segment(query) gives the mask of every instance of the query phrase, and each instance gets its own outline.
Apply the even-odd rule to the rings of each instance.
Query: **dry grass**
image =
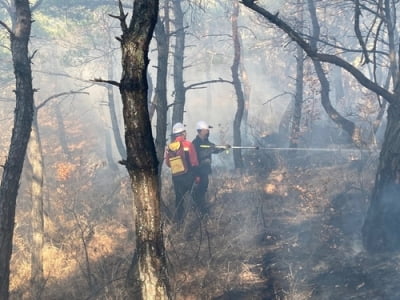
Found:
[[[206,218],[200,219],[193,209],[189,210],[183,225],[179,230],[166,216],[164,227],[171,285],[175,299],[244,299],[312,299],[316,289],[310,281],[310,275],[326,274],[332,267],[331,262],[325,260],[320,248],[329,251],[348,250],[341,229],[328,222],[330,217],[340,213],[340,208],[333,205],[332,200],[338,193],[364,189],[371,181],[372,175],[361,174],[350,166],[325,166],[314,169],[281,167],[264,176],[250,172],[246,174],[219,173],[212,175],[209,193],[210,215]],[[97,213],[83,212],[74,217],[63,206],[52,210],[60,213],[46,217],[46,245],[44,251],[44,266],[46,281],[44,293],[48,299],[125,299],[123,279],[126,274],[133,251],[133,230],[129,199],[119,200],[120,207],[103,209],[93,205],[97,199],[92,199],[91,203],[81,207],[92,207]],[[16,231],[12,270],[12,299],[29,299],[30,252],[29,247],[28,212],[19,212],[18,219],[25,218]],[[169,178],[164,178],[163,202],[167,209],[172,210],[174,201]],[[116,195],[127,197],[128,185],[123,185],[124,189]],[[84,250],[88,252],[89,262],[85,260]],[[88,275],[87,265],[93,274]],[[118,213],[110,216],[109,211]],[[93,287],[89,287],[91,278]],[[104,201],[108,206],[110,201]]]

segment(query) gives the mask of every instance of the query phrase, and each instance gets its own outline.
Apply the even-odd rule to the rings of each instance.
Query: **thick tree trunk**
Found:
[[[174,62],[173,66],[174,74],[174,88],[175,98],[173,106],[172,125],[178,122],[183,122],[184,115],[185,101],[185,90],[183,77],[184,63],[185,36],[184,21],[184,16],[181,5],[181,0],[173,0],[173,6],[175,30]]]
[[[158,165],[147,103],[147,74],[149,46],[157,19],[158,13],[158,0],[135,0],[132,17],[129,27],[125,22],[125,14],[120,3],[121,12],[120,16],[123,33],[121,39],[123,73],[120,84],[120,90],[123,103],[123,113],[125,125],[125,138],[127,153],[126,166],[131,180],[134,199],[134,208],[136,239],[136,248],[132,263],[131,272],[132,276],[128,278],[128,283],[131,290],[133,299],[169,299],[170,291],[168,282],[166,261],[160,214],[160,196],[158,172]]]
[[[0,189],[0,299],[5,300],[9,299],[9,286],[10,264],[15,215],[16,201],[21,173],[32,126],[34,101],[33,96],[31,66],[31,62],[28,53],[28,45],[31,29],[31,12],[28,0],[18,0],[13,1],[15,13],[13,32],[10,32],[11,48],[14,70],[16,81],[16,104],[14,124],[8,156],[4,166]]]
[[[234,120],[233,125],[233,141],[235,146],[241,146],[241,123],[244,111],[244,103],[245,101],[239,74],[240,59],[241,51],[239,34],[238,29],[239,3],[237,0],[233,1],[233,11],[231,20],[232,24],[232,35],[234,47],[234,58],[233,63],[231,67],[231,71],[235,90],[237,98],[237,109]],[[233,149],[233,155],[235,168],[239,169],[243,168],[243,161],[241,151],[241,149]]]
[[[400,190],[400,105],[396,104],[390,104],[388,110],[388,121],[383,144],[381,150],[376,178],[370,204],[363,228],[363,237],[364,245],[370,252],[376,252],[390,250],[400,250],[400,233],[399,229],[400,225],[400,204],[399,200]]]
[[[31,214],[32,220],[32,234],[31,257],[31,283],[32,299],[42,299],[41,295],[43,291],[44,287],[43,258],[44,232],[43,196],[43,157],[36,114],[35,113],[28,150],[28,157],[30,164],[32,167],[31,190],[32,208]]]

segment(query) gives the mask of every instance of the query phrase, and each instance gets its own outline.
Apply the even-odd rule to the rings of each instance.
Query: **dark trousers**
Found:
[[[191,192],[193,186],[194,178],[192,174],[190,173],[186,173],[186,174],[175,176],[172,177],[173,184],[176,198],[175,201],[175,219],[177,223],[182,223],[183,221],[184,205],[183,207],[184,198],[185,194]]]
[[[205,173],[201,174],[200,175],[200,182],[195,187],[192,194],[194,201],[196,204],[198,209],[201,214],[206,214],[207,212],[206,195],[208,189],[209,181],[209,175]]]

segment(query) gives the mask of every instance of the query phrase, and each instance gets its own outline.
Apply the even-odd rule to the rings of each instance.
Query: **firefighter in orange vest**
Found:
[[[184,125],[179,122],[172,127],[172,142],[167,147],[165,155],[165,161],[167,166],[171,169],[172,177],[176,200],[175,203],[176,208],[175,219],[179,225],[183,221],[183,203],[185,194],[191,192],[194,183],[197,178],[197,169],[199,164],[196,151],[194,146],[190,141],[186,140],[186,131]]]

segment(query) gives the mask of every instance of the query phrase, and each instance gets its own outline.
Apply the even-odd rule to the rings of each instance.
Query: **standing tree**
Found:
[[[0,188],[0,298],[6,300],[9,298],[9,287],[10,261],[11,257],[15,215],[16,201],[21,173],[32,126],[34,101],[33,94],[31,66],[31,58],[28,52],[28,45],[30,37],[31,27],[31,8],[28,0],[14,0],[9,10],[11,13],[12,29],[5,23],[1,21],[0,24],[7,30],[10,37],[12,57],[16,82],[15,95],[16,93],[16,103],[14,123],[9,151],[7,159],[5,163]]]
[[[164,242],[163,238],[160,214],[160,194],[158,172],[158,162],[152,132],[148,109],[147,96],[148,85],[147,80],[147,69],[149,61],[148,56],[149,46],[157,20],[159,8],[159,0],[135,0],[133,6],[132,16],[129,26],[126,21],[127,16],[123,9],[121,1],[119,1],[120,15],[116,17],[120,20],[122,35],[119,39],[121,44],[123,72],[119,87],[123,103],[123,113],[125,125],[125,138],[127,154],[127,158],[124,162],[130,177],[134,200],[134,208],[136,239],[136,249],[132,260],[131,275],[128,279],[128,283],[133,299],[170,299],[170,292],[167,271]]]
[[[234,0],[232,6],[233,4],[233,10],[231,20],[232,32],[234,55],[233,62],[231,68],[232,78],[232,82],[236,93],[237,99],[237,108],[233,124],[233,141],[235,146],[241,146],[241,124],[245,107],[245,99],[240,78],[240,74],[239,70],[240,66],[241,50],[240,39],[238,27],[239,7],[239,0]],[[243,168],[243,161],[241,151],[240,149],[234,149],[233,154],[234,164],[236,169],[240,169]]]
[[[398,191],[400,180],[400,88],[399,80],[400,73],[396,59],[399,54],[395,52],[399,47],[399,41],[395,42],[395,37],[393,33],[397,3],[390,1],[382,1],[360,4],[360,1],[354,1],[354,35],[357,39],[361,50],[357,51],[363,55],[362,63],[372,63],[375,71],[380,65],[379,57],[383,61],[388,58],[388,64],[392,73],[392,91],[384,84],[379,84],[375,77],[370,80],[364,73],[363,64],[356,66],[349,62],[344,57],[327,53],[323,53],[314,45],[318,42],[312,38],[310,42],[292,26],[277,14],[272,13],[266,9],[256,4],[254,0],[242,0],[244,5],[263,16],[270,22],[282,30],[294,41],[301,46],[307,55],[315,62],[326,62],[337,66],[347,71],[362,85],[388,102],[387,126],[381,151],[373,190],[367,216],[363,228],[363,238],[366,249],[372,252],[379,251],[400,249],[400,234],[398,230],[398,217],[400,210],[398,206]],[[366,20],[370,20],[369,30],[363,35],[360,29],[362,23],[365,27],[368,22],[363,23],[360,19],[362,17]],[[380,44],[383,49],[377,49],[378,44],[384,36],[390,39]],[[315,6],[315,1],[307,0],[310,7]],[[368,38],[373,36],[373,43],[369,44]]]

